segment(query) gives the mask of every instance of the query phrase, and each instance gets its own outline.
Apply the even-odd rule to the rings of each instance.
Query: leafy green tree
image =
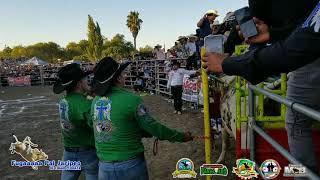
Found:
[[[134,53],[134,48],[131,42],[129,42],[124,39],[124,35],[118,34],[117,34],[110,40],[105,39],[104,46],[103,56],[109,56],[115,58],[113,59],[122,60],[120,59],[131,57],[132,53],[133,51]]]
[[[12,50],[10,47],[6,46],[0,53],[0,57],[3,58],[11,58],[11,54]]]
[[[84,52],[80,45],[75,42],[71,42],[67,44],[65,50],[65,57],[68,59],[72,59],[76,56],[80,56],[80,55],[84,54]]]
[[[88,40],[88,46],[86,50],[87,52],[87,57],[92,61],[96,61],[100,59],[102,54],[102,50],[103,40],[101,33],[101,31],[98,23],[95,24],[93,19],[89,14],[88,16],[88,34],[87,32]]]
[[[140,53],[152,53],[153,49],[151,46],[147,45],[144,47],[140,47],[139,50]]]
[[[78,43],[82,51],[85,52],[88,47],[88,41],[86,40],[80,40],[79,43]]]
[[[139,50],[139,54],[141,57],[148,58],[153,57],[153,48],[151,46],[147,45],[144,47],[140,47]]]
[[[103,42],[103,38],[101,34],[101,30],[99,25],[97,21],[96,24],[96,32],[95,30],[96,36],[96,44],[95,49],[96,59],[99,60],[102,58]]]
[[[27,57],[31,57],[35,56],[40,58],[51,63],[53,63],[57,62],[58,59],[65,59],[64,54],[64,50],[57,44],[53,42],[49,42],[47,43],[37,43],[33,45],[27,46],[26,49],[27,53]]]
[[[88,46],[86,50],[87,50],[87,55],[90,60],[96,60],[95,57],[95,45],[96,39],[95,26],[93,18],[89,15],[88,16],[88,35],[87,33],[88,39]]]
[[[20,45],[18,46],[16,46],[12,48],[11,55],[12,58],[27,57],[28,53],[27,55],[27,51],[26,48]]]
[[[127,24],[126,24],[132,34],[132,35],[134,39],[134,47],[136,50],[136,39],[141,28],[141,25],[143,21],[139,18],[139,12],[135,11],[131,11],[127,17]]]

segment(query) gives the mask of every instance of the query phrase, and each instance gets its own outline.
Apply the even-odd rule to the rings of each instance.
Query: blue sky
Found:
[[[38,42],[45,42],[52,41],[57,43],[64,47],[67,43],[73,41],[77,42],[82,39],[86,39],[87,27],[87,14],[92,15],[95,20],[99,22],[102,32],[105,37],[110,38],[116,34],[120,33],[125,35],[126,40],[133,41],[131,34],[126,26],[126,17],[129,11],[135,10],[140,12],[141,19],[143,20],[142,28],[138,36],[137,43],[138,47],[149,45],[153,46],[158,43],[167,47],[171,47],[178,36],[183,35],[188,35],[195,32],[197,22],[208,9],[216,9],[222,15],[217,19],[221,21],[223,17],[227,12],[232,11],[247,5],[247,0],[154,0],[57,0],[0,0],[0,22],[1,26],[0,33],[0,49],[3,49],[5,45],[9,46],[20,45],[29,45]]]

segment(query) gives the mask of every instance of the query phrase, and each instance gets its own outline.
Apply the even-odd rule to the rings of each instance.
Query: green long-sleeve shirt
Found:
[[[83,94],[72,92],[61,98],[59,102],[59,109],[60,123],[62,135],[62,140],[64,147],[94,147],[94,142],[93,129],[89,125],[89,120],[92,121],[87,117],[90,117],[90,112],[91,104],[92,100],[88,100]]]
[[[119,87],[113,87],[110,93],[105,97],[96,96],[93,101],[91,109],[92,118],[97,154],[100,160],[111,161],[117,161],[126,160],[143,152],[144,148],[142,143],[141,138],[145,136],[146,132],[163,140],[168,140],[172,142],[182,142],[184,137],[183,133],[171,129],[165,126],[150,116],[143,103],[140,97]]]

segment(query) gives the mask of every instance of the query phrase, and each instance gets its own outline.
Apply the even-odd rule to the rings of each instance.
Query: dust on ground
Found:
[[[31,137],[32,142],[36,143],[48,156],[50,160],[60,160],[62,156],[63,148],[61,141],[60,129],[57,110],[57,101],[59,97],[53,94],[50,87],[39,87],[20,87],[0,88],[0,175],[1,179],[12,179],[16,180],[23,179],[60,179],[60,171],[49,171],[47,167],[40,167],[39,170],[32,170],[31,167],[11,167],[11,160],[23,161],[23,159],[17,154],[10,154],[9,148],[11,143],[15,141],[12,135],[15,134],[21,142],[27,136]],[[154,138],[149,139],[144,139],[145,153],[150,179],[155,180],[173,179],[171,174],[174,172],[177,161],[181,158],[189,158],[194,162],[195,170],[198,174],[196,179],[205,179],[199,175],[199,167],[205,163],[204,156],[204,140],[198,140],[186,143],[171,143],[167,141],[161,141],[158,145],[158,153],[155,157],[153,154],[153,146]],[[173,114],[172,104],[165,100],[165,97],[153,95],[143,97],[146,106],[154,117],[166,125],[171,128],[175,128],[181,131],[191,131],[193,135],[203,135],[204,131],[203,122],[203,116],[200,109],[188,109],[184,110],[182,115]],[[234,142],[232,139],[231,146],[228,151],[225,164],[229,168],[229,173],[228,177],[216,177],[213,179],[235,179],[235,177],[231,172],[235,162]],[[214,140],[214,150],[212,161],[216,160],[220,150],[220,140]],[[80,179],[84,179],[82,175]]]

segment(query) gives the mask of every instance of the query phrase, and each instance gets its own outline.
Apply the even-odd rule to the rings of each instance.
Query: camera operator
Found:
[[[207,70],[217,73],[224,73],[230,75],[238,75],[242,76],[252,83],[256,84],[262,81],[268,76],[280,73],[293,71],[288,83],[288,89],[287,93],[288,99],[305,105],[320,111],[320,97],[318,94],[320,91],[320,53],[319,49],[320,39],[320,3],[313,9],[308,7],[316,3],[313,1],[289,1],[290,7],[297,7],[302,11],[292,12],[292,18],[298,14],[306,19],[299,24],[296,30],[283,40],[280,40],[268,46],[250,51],[242,56],[236,57],[228,57],[223,54],[212,53],[207,55],[204,59]],[[291,154],[314,172],[318,172],[312,137],[312,119],[306,116],[287,108],[286,125],[290,150]],[[280,37],[273,36],[272,26],[259,19],[254,18],[259,35],[248,39],[248,43],[262,43],[273,42],[273,40]],[[277,32],[285,34],[290,31],[284,31]],[[274,21],[277,21],[278,16],[274,16]],[[282,7],[278,7],[280,12]],[[287,19],[289,19],[289,12],[288,14]]]
[[[318,0],[311,0],[307,1],[301,0],[283,0],[279,1],[275,0],[268,1],[262,0],[248,0],[249,6],[250,11],[252,16],[257,18],[263,22],[268,25],[268,33],[261,34],[255,38],[252,38],[250,43],[257,45],[258,44],[265,44],[265,42],[271,43],[283,40],[289,36],[296,28],[300,24],[304,21],[307,17],[306,17],[316,5],[318,2]],[[225,46],[225,53],[233,54],[235,45],[241,44],[243,42],[243,38],[239,36],[239,34],[236,28],[236,24],[232,22],[233,26],[231,30],[230,35]]]

